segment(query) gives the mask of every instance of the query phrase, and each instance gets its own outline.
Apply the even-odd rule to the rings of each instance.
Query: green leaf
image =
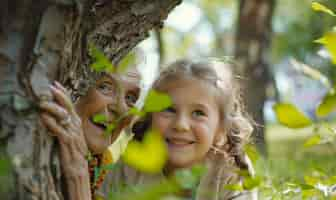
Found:
[[[250,172],[246,169],[243,170],[242,168],[241,170],[237,170],[236,173],[241,176],[245,178],[247,178],[251,177],[251,176]]]
[[[244,178],[243,187],[246,190],[251,190],[259,186],[261,183],[262,182],[260,177],[246,177],[248,178]]]
[[[151,130],[147,132],[146,131],[143,141],[139,142],[135,140],[131,140],[122,156],[124,162],[129,165],[141,171],[152,173],[157,173],[161,171],[167,159],[167,152],[166,145],[164,140],[159,132],[154,130]]]
[[[301,189],[303,190],[302,193],[302,198],[305,199],[319,199],[321,198],[317,198],[319,194],[319,191],[315,189]],[[316,198],[311,198],[314,197]]]
[[[121,60],[117,66],[117,71],[118,73],[122,73],[126,72],[129,67],[135,67],[136,60],[136,56],[134,51],[129,52],[122,60]]]
[[[104,53],[97,48],[92,44],[90,44],[89,47],[89,53],[91,57],[92,57],[94,61],[91,65],[91,68],[96,71],[99,72],[106,71],[111,72],[111,73],[115,71],[115,67],[114,66],[110,61],[104,54]]]
[[[239,184],[228,184],[224,186],[224,189],[234,191],[243,191],[243,186]]]
[[[332,16],[336,16],[336,14],[331,10],[327,7],[317,2],[312,2],[312,4],[311,5],[313,10],[323,12],[328,14]]]
[[[147,96],[145,101],[144,108],[143,108],[145,112],[159,112],[167,108],[172,105],[171,97],[164,93],[158,92],[154,90],[150,90]]]
[[[181,200],[181,199],[171,195],[176,194],[178,194],[181,190],[181,188],[173,181],[167,180],[163,180],[165,181],[156,182],[152,184],[140,184],[137,186],[133,186],[127,185],[124,189],[123,187],[122,192],[118,192],[110,191],[108,200],[161,200],[165,199],[174,200]],[[170,196],[168,198],[164,198],[168,196]]]
[[[198,183],[198,179],[197,177],[193,175],[191,171],[187,169],[183,169],[175,172],[175,177],[179,185],[184,189],[191,189],[195,187]]]
[[[304,147],[307,148],[320,144],[321,140],[321,136],[319,135],[315,135],[311,137],[306,141],[305,140]]]
[[[319,117],[324,117],[328,115],[336,109],[336,94],[328,94],[326,95],[325,95],[321,102],[319,104],[316,110],[316,115]]]
[[[192,174],[197,177],[201,177],[207,170],[205,166],[203,165],[194,165],[191,169]]]
[[[0,157],[0,177],[3,176],[8,176],[11,172],[11,166],[10,159],[4,157]]]
[[[314,186],[306,184],[299,184],[298,186],[303,190],[309,190],[314,189]]]
[[[108,127],[107,125],[104,135],[105,133],[105,136],[111,135],[114,130],[115,130],[116,126],[116,124],[114,123],[110,123],[109,125],[108,123]]]
[[[140,110],[136,107],[133,107],[129,109],[128,114],[135,116],[143,117],[145,114],[145,112]]]
[[[247,155],[251,160],[254,165],[259,158],[259,155],[257,150],[256,147],[250,144],[246,144],[244,147],[244,150]]]
[[[312,121],[303,113],[299,110],[293,105],[288,103],[278,103],[273,106],[273,108],[276,114],[278,120],[281,124],[286,126],[290,128],[301,128],[306,127],[312,124]]]
[[[185,169],[177,170],[174,175],[175,179],[180,186],[184,189],[191,189],[196,187],[199,182],[200,179],[202,175],[206,170],[206,168],[202,165],[196,165],[189,169]]]
[[[102,123],[107,122],[108,119],[106,115],[101,114],[97,114],[95,115],[94,115],[92,120],[94,121],[92,122],[98,123]]]
[[[336,64],[336,33],[335,31],[332,31],[325,33],[323,37],[314,41],[314,42],[319,43],[324,45],[328,51],[330,53],[331,57],[333,63]]]
[[[311,186],[315,186],[316,184],[320,182],[321,181],[317,178],[309,176],[304,176],[305,183]]]

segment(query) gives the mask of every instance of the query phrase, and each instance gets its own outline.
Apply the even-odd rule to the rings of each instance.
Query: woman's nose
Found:
[[[128,108],[128,107],[124,98],[114,97],[115,98],[111,98],[110,102],[108,102],[107,107],[108,114],[113,116],[112,117],[115,119],[118,118],[122,115],[127,112]]]
[[[190,127],[188,117],[183,114],[178,114],[176,117],[176,119],[174,123],[174,127],[176,131],[182,132],[189,131]]]

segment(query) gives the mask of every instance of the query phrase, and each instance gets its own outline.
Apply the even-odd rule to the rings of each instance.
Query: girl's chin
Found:
[[[187,168],[193,165],[193,162],[191,160],[183,159],[184,158],[169,157],[168,160],[168,166],[170,166],[170,168],[177,169]]]

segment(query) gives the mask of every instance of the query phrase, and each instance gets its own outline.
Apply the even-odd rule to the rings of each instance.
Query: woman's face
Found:
[[[97,81],[96,85],[90,88],[85,96],[81,97],[79,101],[76,105],[76,109],[82,121],[82,126],[86,141],[89,148],[94,154],[102,154],[110,144],[112,135],[119,134],[120,130],[116,129],[110,134],[104,134],[106,131],[107,125],[113,123],[130,109],[137,100],[140,92],[139,86],[140,78],[139,72],[133,69],[122,75],[118,74],[107,74]],[[98,114],[106,116],[107,121],[102,124],[94,122],[92,118]]]

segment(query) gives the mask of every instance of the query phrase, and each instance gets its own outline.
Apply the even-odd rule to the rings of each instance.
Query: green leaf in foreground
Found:
[[[166,180],[164,181],[163,181],[147,185],[140,185],[135,187],[127,186],[126,187],[121,193],[115,192],[112,189],[109,194],[109,200],[160,200],[167,199],[176,200],[181,199],[176,197],[177,198],[172,197],[172,194],[177,194],[181,189],[174,181]]]
[[[143,117],[145,114],[145,112],[141,110],[140,111],[137,107],[133,107],[129,109],[128,114],[135,116]]]
[[[336,16],[336,14],[331,10],[327,7],[323,5],[320,3],[316,2],[312,2],[312,4],[311,5],[313,10],[323,12],[328,14],[332,16]]]
[[[101,114],[97,114],[95,115],[94,115],[92,120],[94,121],[92,122],[99,123],[103,123],[107,121],[108,120],[106,115]]]
[[[112,123],[108,124],[105,130],[104,135],[107,136],[111,135],[113,131],[114,131],[116,127],[116,123]]]
[[[9,159],[5,157],[2,157],[0,154],[0,177],[2,176],[6,176],[11,173],[11,164]]]
[[[147,96],[145,101],[144,108],[143,108],[145,112],[159,112],[167,108],[172,105],[172,102],[170,96],[164,93],[159,92],[154,90],[150,90]]]
[[[251,190],[257,187],[261,184],[262,181],[260,177],[247,177],[246,179],[245,177],[243,184],[243,188],[246,190]]]
[[[136,63],[136,57],[135,52],[132,51],[130,52],[121,60],[117,66],[117,71],[118,73],[122,73],[126,72],[129,67],[134,67]]]
[[[310,147],[320,144],[321,140],[321,136],[316,134],[317,135],[315,135],[311,137],[307,140],[305,141],[304,146],[305,147],[307,148]]]
[[[111,62],[104,54],[104,53],[92,44],[90,44],[89,47],[89,53],[90,55],[93,59],[94,60],[91,66],[92,69],[98,72],[106,71],[110,72],[114,72],[115,71],[115,67],[114,66]]]
[[[243,186],[239,184],[228,184],[224,186],[224,189],[234,191],[243,191]]]
[[[202,175],[206,170],[204,166],[200,165],[196,165],[189,169],[185,169],[177,170],[175,173],[175,178],[178,184],[184,189],[191,189],[198,185],[200,179]]]
[[[312,124],[312,121],[303,113],[299,110],[293,105],[288,103],[278,103],[273,106],[273,108],[276,114],[278,120],[281,124],[286,126],[290,128],[303,128],[308,126]]]
[[[244,150],[247,155],[251,160],[254,165],[259,158],[259,155],[257,150],[256,147],[250,144],[248,144],[244,146]]]
[[[319,117],[324,117],[328,115],[332,112],[335,111],[336,107],[336,94],[327,94],[322,100],[318,106],[316,110],[316,115]]]
[[[315,42],[319,43],[324,45],[328,51],[330,53],[331,57],[333,63],[336,64],[336,33],[335,31],[332,31],[325,33],[323,37],[314,41]]]
[[[129,165],[141,171],[151,173],[157,173],[161,171],[167,159],[167,152],[166,145],[164,140],[159,132],[154,130],[151,130],[147,132],[146,131],[143,141],[139,142],[135,140],[131,140],[128,144],[127,148],[122,156],[124,162]]]

